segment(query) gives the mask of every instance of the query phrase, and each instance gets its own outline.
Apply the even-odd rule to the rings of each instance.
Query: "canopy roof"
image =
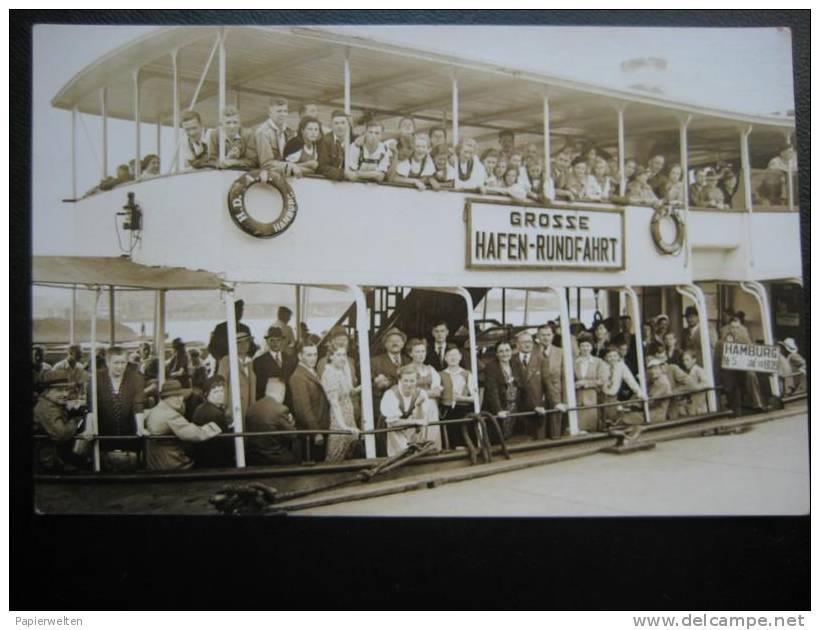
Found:
[[[549,93],[551,134],[560,137],[580,136],[600,144],[617,142],[616,106],[626,104],[625,125],[629,136],[677,130],[681,113],[694,115],[693,125],[708,142],[716,129],[737,136],[737,126],[744,123],[786,133],[795,126],[792,117],[750,115],[686,103],[650,93],[596,86],[584,82],[335,33],[320,28],[240,26],[225,29],[227,101],[238,105],[246,127],[265,120],[270,97],[283,96],[292,101],[292,112],[303,102],[317,103],[324,109],[323,116],[344,104],[343,60],[349,55],[351,74],[351,98],[354,109],[372,111],[392,130],[398,116],[412,115],[423,129],[450,119],[452,79],[457,76],[459,91],[459,129],[480,142],[495,138],[499,129],[510,129],[524,136],[543,134],[543,95]],[[134,72],[140,70],[140,120],[168,124],[172,118],[173,54],[176,50],[182,109],[188,109],[208,61],[212,59],[198,95],[196,107],[208,127],[217,124],[218,66],[215,45],[220,27],[162,27],[115,50],[82,70],[61,89],[51,103],[56,107],[101,114],[101,88],[108,87],[108,116],[125,119],[134,119]]]
[[[203,290],[218,290],[224,286],[220,276],[210,272],[179,268],[153,267],[144,266],[133,262],[126,258],[104,257],[83,257],[33,256],[33,284],[50,285],[63,285],[110,286],[136,289]]]

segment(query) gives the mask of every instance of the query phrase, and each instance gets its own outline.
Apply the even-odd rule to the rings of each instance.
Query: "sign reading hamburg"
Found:
[[[541,208],[510,205],[499,202],[468,200],[466,204],[467,238],[467,268],[474,268],[620,270],[624,268],[624,212],[617,210]]]

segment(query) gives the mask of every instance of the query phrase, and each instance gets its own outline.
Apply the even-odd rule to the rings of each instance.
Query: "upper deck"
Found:
[[[794,119],[780,116],[756,116],[674,101],[661,96],[611,88],[312,29],[243,27],[221,28],[177,27],[160,29],[109,54],[73,77],[53,99],[54,106],[102,117],[102,174],[108,175],[106,119],[131,119],[136,127],[135,160],[142,158],[139,127],[147,122],[173,128],[177,143],[165,175],[81,198],[76,190],[67,211],[74,213],[74,239],[66,239],[66,255],[93,256],[129,255],[145,265],[169,265],[220,272],[227,280],[439,286],[603,286],[685,284],[697,280],[760,280],[801,276],[799,224],[793,174],[788,172],[788,209],[764,207],[756,197],[755,173],[793,131]],[[324,122],[332,108],[371,113],[392,130],[402,115],[412,116],[422,128],[445,123],[453,143],[466,136],[476,139],[480,148],[490,145],[501,130],[513,131],[519,140],[541,146],[547,173],[555,148],[581,140],[617,156],[621,174],[627,155],[645,160],[657,152],[680,161],[688,177],[691,167],[728,159],[741,163],[733,210],[691,208],[688,197],[680,212],[686,238],[676,255],[662,252],[652,232],[653,208],[636,205],[554,202],[544,206],[491,195],[424,191],[393,185],[332,182],[318,178],[289,179],[298,210],[289,227],[272,239],[257,239],[240,229],[229,213],[228,192],[241,173],[234,171],[179,172],[180,110],[195,106],[206,126],[215,126],[224,105],[237,104],[245,127],[265,121],[269,99],[275,95],[318,105]],[[271,190],[256,185],[247,191],[247,210],[274,222],[284,202]],[[114,213],[121,210],[130,191],[144,213],[143,229],[134,240]],[[664,239],[673,240],[676,234],[667,220],[658,227]],[[271,58],[288,60],[271,68]]]

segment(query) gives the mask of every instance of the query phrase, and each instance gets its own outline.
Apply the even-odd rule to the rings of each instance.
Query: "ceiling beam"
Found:
[[[369,92],[373,90],[387,87],[404,82],[411,82],[423,78],[438,74],[441,69],[436,67],[404,74],[393,72],[390,75],[357,84],[352,84],[351,89],[351,94],[356,93]],[[335,101],[344,97],[344,88],[325,91],[321,96],[322,100]]]

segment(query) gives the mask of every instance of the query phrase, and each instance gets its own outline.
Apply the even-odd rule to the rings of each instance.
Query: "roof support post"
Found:
[[[703,368],[707,378],[707,385],[711,388],[715,387],[714,364],[712,356],[712,351],[708,328],[708,313],[703,292],[699,286],[692,284],[676,287],[678,293],[692,301],[697,311],[700,324],[700,345]],[[717,412],[717,401],[716,392],[712,389],[707,394],[707,407],[710,412]]]
[[[220,162],[225,159],[225,141],[223,129],[221,124],[224,110],[226,103],[226,58],[224,42],[225,40],[225,28],[220,31],[218,42],[218,90],[219,146],[219,154],[218,158]]]
[[[375,428],[375,414],[371,375],[369,337],[370,321],[363,289],[359,286],[349,284],[348,289],[353,295],[356,306],[356,323],[357,343],[359,355],[361,393],[360,397],[362,409],[362,430],[371,431]],[[376,458],[376,448],[375,437],[372,433],[364,436],[365,454],[366,458],[371,459]]]
[[[115,322],[115,287],[111,284],[108,291],[109,329],[109,345],[112,346],[116,345]]]
[[[625,134],[624,115],[625,105],[619,104],[616,109],[617,113],[618,135],[618,148],[619,182],[619,192],[620,196],[624,196],[626,192],[625,157]]]
[[[94,290],[93,306],[91,322],[91,332],[90,349],[89,368],[91,373],[92,403],[90,434],[95,437],[99,434],[98,408],[99,406],[98,401],[99,399],[98,374],[96,362],[97,312],[100,295],[100,288],[95,285]],[[92,454],[93,472],[100,472],[100,447],[99,442],[96,438],[93,444]]]
[[[345,48],[345,53],[343,74],[344,88],[344,111],[347,116],[350,116],[351,112],[351,82],[350,59],[350,47]]]
[[[470,364],[470,369],[472,381],[476,388],[473,393],[473,405],[475,414],[481,411],[478,388],[478,363],[476,333],[475,318],[474,310],[475,308],[472,297],[468,290],[462,287],[457,287],[457,293],[463,297],[466,304],[468,320],[468,329]]]
[[[228,360],[230,368],[229,375],[230,380],[229,385],[231,393],[231,401],[232,405],[231,412],[235,432],[242,433],[244,424],[239,375],[238,370],[240,366],[237,341],[237,328],[233,289],[231,288],[224,295],[226,313],[228,344]],[[238,468],[245,468],[245,460],[244,441],[242,437],[236,437],[234,441],[236,462]]]
[[[77,199],[77,146],[76,131],[78,112],[77,107],[72,108],[71,123],[71,169],[72,191],[72,199]]]
[[[767,345],[775,345],[768,298],[768,294],[765,287],[759,281],[747,281],[745,282],[740,282],[740,286],[743,291],[755,297],[758,303],[761,314],[761,325],[763,330],[764,342]],[[775,396],[779,398],[781,394],[779,377],[777,373],[769,374],[771,392]]]
[[[688,266],[691,259],[691,244],[689,236],[689,208],[688,163],[688,127],[692,119],[692,114],[684,114],[680,120],[679,134],[680,142],[680,163],[682,172],[684,203],[684,225],[687,227],[684,231],[685,243],[685,250],[684,267]]]
[[[141,150],[140,117],[140,91],[139,68],[132,73],[134,94],[134,114],[135,136],[135,154],[134,177],[137,180],[141,174]]]
[[[636,351],[638,366],[638,377],[642,395],[646,399],[648,389],[647,384],[643,351],[642,334],[641,314],[639,301],[636,293],[632,287],[628,285],[623,288],[629,298],[631,311],[631,315],[634,327],[634,333],[636,347]],[[649,407],[648,402],[644,404],[644,411],[645,421],[648,425],[650,421]]]
[[[172,104],[173,134],[174,154],[172,157],[172,168],[169,172],[179,172],[179,150],[180,106],[178,59],[178,49],[174,49],[171,53],[172,73]]]
[[[543,121],[544,135],[543,139],[544,157],[544,177],[552,179],[551,160],[551,149],[550,126],[550,114],[549,97],[548,92],[545,92],[543,99]]]
[[[529,322],[529,313],[530,293],[528,289],[525,289],[524,314],[523,322],[526,327]]]
[[[162,129],[161,118],[158,117],[156,121],[156,142],[155,140],[156,148],[156,155],[161,158],[161,133]],[[160,165],[162,163],[160,158]]]
[[[165,334],[165,302],[166,294],[165,290],[156,290],[154,295],[155,299],[154,324],[154,345],[158,363],[158,387],[161,388],[165,380],[165,348],[164,344]]]
[[[459,102],[458,79],[457,74],[455,69],[452,70],[452,102],[451,106],[452,110],[452,143],[455,147],[459,142]]]
[[[565,342],[562,349],[565,390],[566,405],[572,410],[567,412],[570,435],[579,435],[577,405],[574,375],[574,359],[572,352],[569,305],[566,296],[566,292],[559,288],[549,287],[550,291],[557,297],[559,305],[561,336]]]
[[[790,159],[787,164],[787,180],[788,206],[790,211],[794,211],[794,184],[793,171],[794,159]],[[793,155],[796,155],[792,146],[791,137],[791,132],[787,130],[784,134],[787,147],[792,148]]]
[[[69,343],[73,345],[76,343],[76,321],[77,299],[77,288],[75,284],[71,290],[71,300],[69,328]]]
[[[101,149],[101,179],[108,178],[108,96],[107,85],[100,89],[101,117],[102,128]]]
[[[295,316],[296,332],[296,336],[297,342],[300,338],[300,335],[302,319],[303,315],[302,311],[301,294],[301,285],[294,285],[295,299]]]
[[[749,137],[752,131],[752,126],[749,125],[740,129],[741,170],[742,169],[744,189],[744,200],[747,218],[746,233],[747,231],[748,257],[748,266],[754,267],[754,256],[752,240],[752,227],[753,201],[751,183],[751,166],[749,148]]]

